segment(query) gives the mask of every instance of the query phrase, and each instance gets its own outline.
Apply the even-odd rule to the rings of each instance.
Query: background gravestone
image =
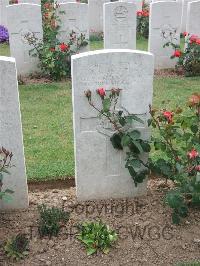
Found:
[[[60,4],[57,10],[58,14],[59,17],[61,21],[60,26],[58,38],[61,42],[66,42],[67,39],[68,41],[72,32],[72,31],[76,32],[77,36],[80,36],[82,33],[88,41],[89,44],[89,22],[88,5],[83,3],[66,3],[64,4]],[[90,45],[86,45],[88,46],[82,48],[81,51],[88,50]]]
[[[188,4],[188,11],[187,18],[186,31],[190,34],[192,34],[200,36],[200,1],[193,1]]]
[[[62,3],[76,2],[76,0],[56,0],[55,2],[59,4]]]
[[[89,10],[89,27],[90,35],[94,35],[103,32],[103,4],[106,3],[110,2],[110,0],[88,0]]]
[[[120,2],[126,2],[135,4],[136,6],[137,11],[141,11],[142,9],[143,0],[120,0]]]
[[[2,26],[7,27],[7,17],[6,6],[9,5],[9,0],[0,0],[0,25],[4,25]]]
[[[124,108],[131,114],[136,114],[146,122],[137,126],[141,132],[144,139],[149,138],[150,134],[147,124],[149,105],[152,101],[154,64],[153,66],[153,55],[149,53],[123,49],[118,50],[104,50],[85,53],[78,55],[72,56],[72,81],[74,132],[75,148],[76,182],[77,194],[78,200],[130,197],[141,195],[146,193],[146,182],[140,184],[136,187],[127,169],[125,169],[125,152],[114,149],[110,141],[110,137],[113,133],[112,128],[106,123],[98,117],[97,113],[89,104],[83,92],[89,89],[93,92],[93,103],[98,106],[100,104],[100,100],[96,93],[97,88],[104,87],[108,92],[113,87],[122,89],[119,104],[119,108]],[[143,154],[142,159],[147,160],[148,154]]]
[[[135,5],[131,3],[113,2],[114,3],[110,3],[104,4],[104,48],[107,49],[117,49],[121,48],[128,49],[135,49],[136,47],[136,7]]]
[[[12,164],[15,166],[9,170],[12,175],[4,175],[3,184],[3,190],[10,189],[14,191],[12,195],[13,200],[9,203],[3,203],[0,199],[0,210],[5,209],[15,209],[24,208],[28,207],[28,197],[26,176],[24,156],[23,141],[22,131],[20,110],[18,88],[16,66],[14,58],[8,57],[4,57],[0,56],[0,147],[4,146],[3,147],[13,152]]]
[[[9,36],[10,48],[11,56],[16,59],[17,70],[18,74],[29,74],[38,71],[38,65],[39,61],[37,57],[33,57],[28,53],[33,47],[29,45],[27,41],[25,36],[29,33],[31,37],[33,34],[39,39],[43,38],[42,20],[41,9],[41,5],[31,4],[17,4],[15,5],[11,5],[7,7],[8,28],[9,32]]]
[[[164,2],[160,2],[150,3],[150,13],[149,34],[148,51],[155,55],[155,69],[173,68],[176,64],[176,60],[170,58],[174,51],[171,47],[163,47],[164,44],[172,40],[174,43],[179,44],[180,42],[180,27],[181,15],[180,4],[177,2]]]
[[[33,4],[37,4],[40,5],[41,4],[41,0],[18,0],[19,5],[20,4],[25,3]]]

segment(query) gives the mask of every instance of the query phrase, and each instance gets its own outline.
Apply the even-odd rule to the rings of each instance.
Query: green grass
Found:
[[[70,176],[74,174],[73,140],[72,133],[72,114],[70,82],[61,84],[60,83],[20,86],[20,97],[23,127],[25,154],[28,178],[40,180],[49,179],[53,179],[56,177]]]
[[[0,56],[10,56],[10,52],[9,45],[5,43],[1,44],[0,45]]]
[[[27,172],[29,180],[48,180],[60,177],[74,176],[73,136],[72,127],[72,116],[71,93],[71,82],[65,83],[56,83],[46,84],[24,85],[20,86],[20,97],[24,138],[25,153]],[[156,78],[154,82],[154,107],[167,107],[172,108],[179,104],[184,104],[191,93],[199,91],[200,78]],[[164,100],[166,104],[162,104]]]
[[[148,49],[148,43],[147,39],[141,38],[138,40],[137,41],[137,48],[138,50],[142,50],[147,51]],[[90,49],[92,50],[96,50],[103,49],[103,41],[92,41],[90,44]]]
[[[61,83],[22,85],[20,87],[20,97],[22,117],[26,163],[28,180],[51,180],[53,179],[74,176],[73,134],[72,129],[72,117],[71,94],[71,83]],[[172,108],[179,104],[184,104],[191,93],[196,92],[200,90],[200,78],[178,78],[160,77],[155,79],[154,84],[154,106],[158,108],[164,108],[162,107]],[[103,41],[93,41],[91,44],[91,50],[103,49]],[[0,55],[9,56],[9,46],[4,44],[0,44]],[[147,40],[141,39],[137,41],[137,49],[147,50]]]

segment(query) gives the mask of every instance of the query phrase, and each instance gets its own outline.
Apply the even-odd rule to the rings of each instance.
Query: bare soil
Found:
[[[189,262],[200,261],[200,210],[196,209],[191,210],[189,217],[183,221],[181,225],[172,225],[171,220],[171,210],[163,204],[163,198],[168,187],[160,180],[154,179],[149,182],[148,188],[148,192],[146,196],[133,199],[128,199],[96,201],[77,202],[74,187],[61,189],[55,189],[36,187],[32,187],[30,194],[30,206],[28,210],[18,211],[14,212],[0,213],[0,266],[15,265],[36,266],[55,265],[60,266],[65,265],[70,266],[95,265],[99,266],[106,265],[117,266],[124,265],[137,266],[141,265],[150,266],[158,265],[160,266],[175,265],[181,262]],[[98,220],[100,219],[118,231],[119,238],[116,244],[107,255],[101,253],[88,257],[83,246],[76,238],[77,229],[75,225],[84,221]],[[37,230],[38,214],[37,209],[37,205],[43,203],[52,206],[56,206],[71,212],[70,219],[62,229],[58,237],[40,239]],[[27,233],[30,239],[30,250],[29,255],[24,261],[18,262],[13,262],[6,258],[3,248],[6,239],[20,232]]]
[[[36,75],[26,76],[20,76],[18,77],[18,81],[20,85],[33,84],[37,84],[52,83],[53,81],[53,80],[47,77],[45,77],[39,74],[34,74]],[[183,73],[184,75],[183,71],[180,71],[178,72],[173,69],[166,69],[164,70],[155,70],[155,78],[170,77],[176,77],[180,78],[184,76]],[[68,78],[64,79],[60,82],[65,82],[71,80]]]

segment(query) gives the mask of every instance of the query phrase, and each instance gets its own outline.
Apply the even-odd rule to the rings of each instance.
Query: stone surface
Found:
[[[154,64],[153,55],[149,53],[123,49],[117,49],[107,50],[103,50],[85,53],[78,55],[72,56],[72,81],[74,133],[75,147],[75,165],[77,197],[80,200],[129,197],[146,194],[146,182],[135,187],[132,179],[128,171],[125,167],[125,152],[119,151],[114,149],[110,141],[110,137],[113,133],[112,127],[98,117],[98,113],[89,105],[84,93],[85,90],[90,89],[93,93],[93,101],[98,107],[101,101],[96,93],[96,89],[103,87],[108,91],[113,87],[122,89],[119,104],[119,109],[124,108],[131,114],[136,114],[144,120],[144,124],[140,124],[136,128],[141,131],[143,138],[149,138],[150,133],[147,127],[147,121],[149,106],[152,101]],[[148,155],[143,153],[142,158],[147,161]]]
[[[27,41],[25,36],[28,34],[35,35],[36,38],[41,39],[43,38],[42,22],[41,7],[40,5],[32,4],[28,4],[23,4],[11,5],[7,7],[8,28],[10,37],[9,42],[10,40],[10,48],[11,56],[15,58],[16,62],[18,75],[20,74],[23,75],[32,73],[38,71],[38,62],[39,64],[38,58],[30,56],[29,51],[34,48],[29,45]]]
[[[200,1],[193,1],[188,4],[188,10],[187,19],[186,30],[188,33],[200,36]]]
[[[181,13],[180,4],[177,2],[156,2],[150,4],[150,17],[149,32],[149,36],[148,51],[155,55],[155,69],[174,68],[176,61],[176,59],[172,60],[170,58],[174,51],[171,47],[163,47],[164,44],[172,40],[174,43],[179,44],[180,42],[180,29]]]
[[[186,30],[187,15],[188,13],[188,4],[194,0],[183,0],[182,8],[182,12],[181,25],[181,32],[187,31]]]
[[[63,3],[76,2],[76,0],[56,0],[55,2],[59,3],[57,4]]]
[[[103,4],[106,3],[110,2],[110,0],[88,0],[89,10],[89,27],[90,35],[94,35],[103,32]]]
[[[4,25],[2,26],[7,27],[7,17],[6,13],[7,14],[6,10],[6,6],[9,5],[9,0],[0,0],[0,25]]]
[[[142,9],[143,0],[121,0],[118,2],[126,2],[135,4],[136,6],[137,11],[141,11]]]
[[[108,3],[104,4],[104,48],[107,49],[118,49],[122,48],[127,49],[135,49],[136,47],[136,8],[135,4],[131,3],[123,2],[115,2],[111,3]]]
[[[18,0],[19,5],[20,4],[25,3],[33,4],[37,4],[40,5],[41,4],[41,0]]]
[[[89,44],[89,22],[88,5],[83,3],[66,3],[64,4],[60,4],[58,9],[57,10],[60,20],[61,20],[59,32],[59,36],[58,37],[61,42],[66,42],[67,39],[68,41],[72,32],[72,31],[76,32],[77,36],[80,36],[82,33],[88,41]],[[82,51],[87,50],[89,49],[89,45],[86,47],[82,48]]]
[[[0,210],[5,209],[15,209],[24,208],[28,207],[28,197],[26,176],[24,156],[23,139],[22,133],[21,118],[19,100],[17,77],[16,70],[16,66],[14,58],[8,57],[4,57],[0,56],[0,147],[4,147],[9,150],[13,152],[12,164],[15,166],[10,169],[10,175],[4,175],[3,184],[3,191],[6,189],[10,189],[14,191],[12,195],[13,200],[9,203],[3,203],[0,199]]]

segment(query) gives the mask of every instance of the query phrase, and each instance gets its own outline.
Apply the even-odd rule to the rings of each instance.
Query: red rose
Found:
[[[102,97],[103,97],[107,94],[106,93],[104,88],[99,88],[98,90],[97,88],[97,93]]]
[[[181,51],[179,50],[175,50],[174,54],[172,55],[175,57],[180,57],[181,55]]]
[[[195,168],[196,171],[200,172],[200,165],[197,165]]]
[[[198,37],[197,35],[191,35],[190,39],[190,43],[195,43],[197,41]]]
[[[183,35],[185,37],[189,34],[187,32],[183,32],[182,36]]]
[[[165,111],[164,110],[163,115],[166,119],[168,122],[169,123],[171,123],[173,118],[173,113],[169,111]]]
[[[137,11],[137,16],[142,16],[143,15],[143,11]]]
[[[59,45],[61,51],[64,52],[69,49],[69,46],[67,44],[63,43],[61,45],[60,43],[60,47]]]
[[[44,13],[44,16],[47,20],[49,17],[49,13]]]
[[[196,44],[200,45],[200,39],[197,39],[196,42]]]
[[[199,154],[194,148],[189,152],[188,151],[187,155],[189,158],[190,159],[194,159],[198,157],[199,155]]]
[[[145,17],[148,17],[149,16],[149,12],[147,11],[143,11],[142,15]]]

